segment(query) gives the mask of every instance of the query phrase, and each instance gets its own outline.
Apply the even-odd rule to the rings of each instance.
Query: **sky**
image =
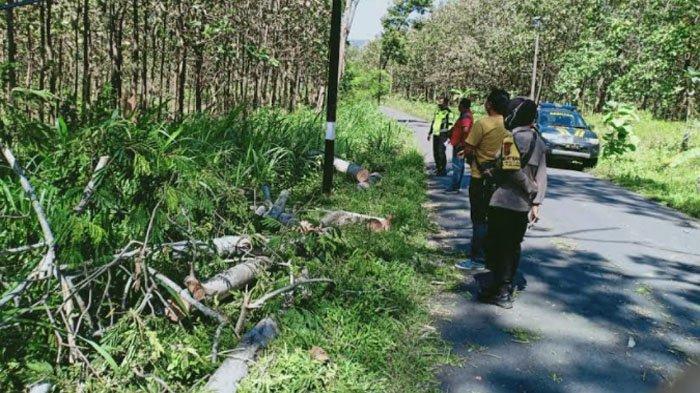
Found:
[[[390,0],[360,0],[352,27],[350,33],[349,40],[368,40],[373,38],[381,32],[381,18],[385,15],[388,8],[392,1]]]

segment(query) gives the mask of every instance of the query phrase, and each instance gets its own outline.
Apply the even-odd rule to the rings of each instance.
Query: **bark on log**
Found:
[[[110,156],[105,155],[100,157],[98,162],[88,183],[84,189],[82,198],[79,202],[75,207],[74,210],[77,214],[81,214],[87,206],[96,188],[96,185],[98,178],[110,160]]]
[[[368,227],[370,229],[376,232],[390,230],[392,217],[383,218],[379,217],[344,211],[330,211],[321,220],[321,225],[324,227],[340,227],[355,224],[365,223]]]
[[[28,390],[29,393],[49,393],[53,387],[53,384],[49,382],[39,382],[35,384],[30,386]]]
[[[195,308],[207,316],[216,320],[220,323],[224,324],[229,322],[224,316],[204,305],[192,297],[188,291],[182,288],[165,275],[150,267],[148,267],[149,273],[159,281],[163,285],[169,288],[178,294],[182,300]]]
[[[246,259],[241,263],[211,278],[202,284],[207,297],[211,297],[215,296],[224,297],[228,295],[229,291],[239,289],[250,283],[258,276],[270,267],[272,263],[268,257],[259,257]]]
[[[266,215],[267,216],[274,219],[279,219],[280,215],[284,212],[286,205],[290,195],[290,190],[283,190],[279,196]]]
[[[359,165],[348,161],[343,160],[339,158],[334,158],[334,166],[337,171],[344,173],[354,180],[360,183],[368,182],[371,173]]]
[[[259,322],[254,328],[245,335],[239,345],[228,355],[226,359],[210,378],[204,390],[216,393],[235,393],[241,380],[247,376],[249,369],[249,364],[254,360],[258,350],[265,347],[277,336],[278,332],[277,324],[273,319],[268,317]]]
[[[213,239],[212,241],[215,253],[219,256],[224,257],[245,254],[252,251],[253,246],[250,238],[245,236],[224,236],[222,237]],[[182,254],[195,249],[200,251],[211,252],[211,247],[207,242],[201,241],[182,241],[174,243],[165,244],[177,254]]]

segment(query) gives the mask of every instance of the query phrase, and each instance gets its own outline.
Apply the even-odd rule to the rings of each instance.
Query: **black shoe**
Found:
[[[493,286],[485,288],[484,289],[480,291],[477,297],[477,301],[484,303],[493,304],[497,297],[498,293],[498,288],[494,288]]]
[[[512,297],[510,293],[510,289],[507,287],[501,289],[497,296],[493,299],[492,304],[494,304],[505,309],[512,309],[513,305]]]

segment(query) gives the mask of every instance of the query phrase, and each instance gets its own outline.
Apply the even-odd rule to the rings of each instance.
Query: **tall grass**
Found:
[[[659,120],[653,119],[649,113],[641,113],[639,122],[634,125],[634,133],[637,138],[636,150],[617,157],[602,160],[593,172],[652,199],[696,217],[700,217],[700,124]],[[595,126],[597,132],[604,131],[601,115],[588,115],[585,119]]]
[[[282,336],[265,354],[242,390],[247,391],[301,391],[315,388],[332,391],[429,391],[436,387],[431,368],[446,358],[441,342],[421,329],[430,322],[424,305],[432,290],[429,282],[442,273],[433,268],[434,251],[425,246],[429,222],[421,204],[424,199],[424,177],[421,157],[412,150],[407,131],[382,116],[372,104],[352,103],[340,108],[338,154],[386,175],[380,184],[364,192],[342,177],[336,177],[336,191],[330,199],[319,194],[323,119],[308,109],[291,114],[265,109],[250,113],[239,109],[222,118],[197,117],[175,124],[108,117],[84,126],[23,124],[21,129],[34,131],[12,135],[12,146],[38,191],[58,239],[60,263],[71,268],[95,267],[108,261],[111,255],[131,240],[143,240],[151,214],[155,212],[150,244],[187,239],[210,239],[220,235],[264,233],[270,240],[264,251],[292,264],[294,274],[306,269],[314,276],[328,276],[337,283],[333,291],[314,290],[312,297],[302,297],[281,318]],[[33,381],[49,379],[68,392],[81,380],[86,391],[126,392],[161,389],[155,379],[134,375],[134,368],[161,379],[177,391],[197,385],[218,365],[209,360],[215,326],[195,314],[174,325],[161,315],[145,316],[130,312],[102,317],[115,319],[115,325],[96,341],[104,353],[86,351],[97,374],[84,374],[79,368],[56,362],[57,344],[42,309],[24,314],[19,321],[9,308],[0,313],[0,388],[17,391]],[[313,220],[320,214],[316,208],[338,208],[396,217],[393,231],[374,235],[359,227],[325,236],[307,236],[273,226],[251,214],[250,206],[258,201],[260,184],[270,183],[274,192],[292,188],[292,206],[302,218]],[[40,233],[12,170],[0,165],[0,250],[39,241]],[[32,253],[5,257],[0,262],[0,292],[4,292],[31,270],[40,256]],[[107,154],[112,157],[86,213],[78,217],[72,212],[99,156]],[[187,262],[161,255],[148,262],[180,283],[188,271]],[[192,260],[199,277],[207,277],[231,265],[229,261],[199,256]],[[288,270],[275,269],[252,289],[254,297],[288,282]],[[330,364],[316,363],[306,352],[313,345],[324,347],[333,358]],[[242,299],[237,293],[230,302],[216,306],[230,319],[237,318]],[[249,326],[259,317],[279,311],[281,300],[253,313]],[[230,328],[225,328],[219,347],[232,348],[237,341]],[[111,277],[123,289],[124,275]],[[106,294],[120,302],[122,292]],[[41,296],[40,286],[30,296]]]

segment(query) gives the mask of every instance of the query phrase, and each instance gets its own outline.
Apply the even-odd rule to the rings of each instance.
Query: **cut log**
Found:
[[[333,227],[337,228],[349,225],[365,223],[369,229],[376,232],[386,231],[390,229],[392,217],[383,218],[345,211],[330,211],[321,220],[321,225],[324,227]]]
[[[371,173],[369,177],[368,182],[373,185],[374,184],[378,183],[382,179],[382,175],[380,173],[374,172],[375,173]]]
[[[53,384],[49,382],[43,381],[32,385],[28,388],[28,392],[31,393],[49,393],[52,389],[53,388]]]
[[[213,250],[219,257],[225,257],[249,253],[253,248],[251,239],[246,236],[223,236],[212,240]],[[163,245],[170,248],[171,248],[175,254],[184,254],[193,250],[203,251],[211,254],[212,249],[209,243],[202,241],[182,241]]]
[[[266,318],[261,321],[250,331],[244,336],[238,346],[228,355],[226,359],[210,378],[204,389],[206,391],[217,393],[235,393],[241,380],[247,376],[249,369],[249,364],[254,361],[258,350],[268,345],[278,334],[278,327],[276,322],[271,318]]]
[[[160,283],[173,291],[178,295],[184,303],[194,307],[205,315],[216,320],[220,323],[228,323],[228,320],[221,314],[204,305],[190,295],[188,291],[182,288],[165,275],[150,267],[148,267],[149,273],[155,277]]]
[[[207,297],[224,297],[228,295],[229,291],[244,288],[246,284],[250,283],[258,276],[269,268],[272,263],[270,259],[266,257],[261,256],[259,257],[246,259],[241,263],[211,278],[203,283],[202,286]]]
[[[370,173],[359,165],[348,161],[343,160],[339,158],[334,158],[334,166],[336,170],[340,172],[345,174],[352,179],[360,183],[363,183],[368,181],[370,177]]]

